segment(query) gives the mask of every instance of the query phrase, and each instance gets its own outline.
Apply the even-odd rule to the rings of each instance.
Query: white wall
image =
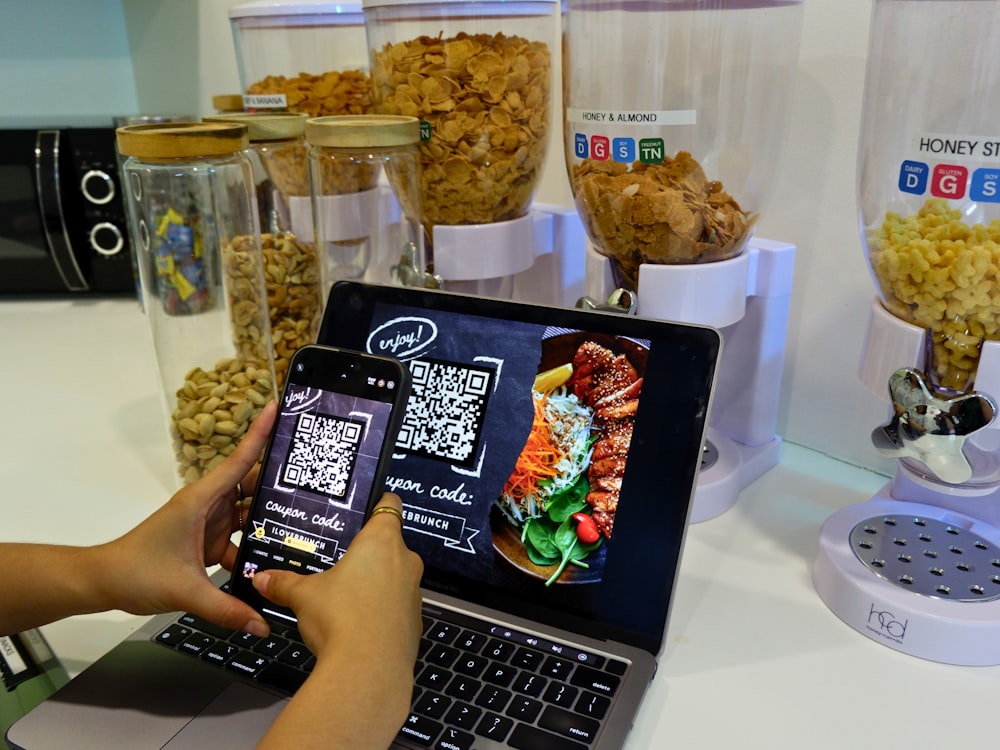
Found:
[[[198,101],[200,60],[198,43],[201,37],[197,21],[199,0],[119,0],[123,9],[136,85],[138,107],[133,114],[197,114],[200,109]]]
[[[855,372],[874,289],[860,244],[855,211],[855,162],[871,0],[806,0],[802,45],[787,145],[778,186],[760,223],[759,236],[796,243],[798,251],[779,430],[785,438],[854,463],[889,473],[893,464],[875,457],[867,436],[887,413],[887,403],[861,386]],[[39,72],[57,77],[62,100],[85,111],[122,110],[122,102],[132,102],[128,66],[123,64],[122,18],[127,22],[128,42],[137,58],[134,68],[140,103],[146,110],[175,110],[180,90],[200,115],[212,111],[212,95],[240,92],[228,10],[242,0],[92,0],[84,5],[67,0],[5,0],[0,16],[0,94],[9,83],[6,73],[15,65],[26,83],[34,80],[38,95],[44,90]],[[544,202],[572,205],[557,131],[538,196]],[[52,39],[53,23],[41,24],[46,15],[40,7],[61,6],[54,41],[44,41],[40,47],[9,33],[8,18],[29,15],[38,21],[34,41]],[[72,30],[92,31],[96,25],[105,28],[106,45],[83,44]],[[71,96],[62,90],[84,72],[89,81]],[[19,65],[8,59],[13,55],[26,56],[27,62]],[[15,43],[13,50],[2,42],[9,36]],[[87,94],[97,85],[102,97]]]
[[[0,4],[0,118],[38,118],[130,114],[137,110],[136,90],[122,8],[122,0],[89,0],[82,2],[59,0],[3,0]]]

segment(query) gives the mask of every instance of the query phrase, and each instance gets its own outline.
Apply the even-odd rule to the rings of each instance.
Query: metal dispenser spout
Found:
[[[973,434],[989,425],[997,414],[997,406],[989,396],[979,393],[963,394],[951,397],[943,397],[937,394],[923,373],[913,368],[901,368],[890,377],[888,386],[893,407],[893,415],[889,423],[875,429],[871,436],[874,447],[881,455],[893,458],[913,458],[919,460],[940,480],[949,484],[961,484],[972,479],[974,469],[964,451],[965,442]]]

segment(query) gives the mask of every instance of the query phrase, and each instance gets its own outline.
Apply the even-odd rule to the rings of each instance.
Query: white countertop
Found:
[[[839,621],[816,595],[809,575],[821,523],[835,510],[867,499],[884,484],[885,478],[786,443],[780,464],[745,490],[732,510],[689,529],[677,596],[661,664],[628,743],[629,750],[659,747],[802,749],[971,747],[996,740],[991,724],[1000,690],[1000,667],[970,668],[934,663],[899,653],[861,635]],[[102,542],[132,527],[165,500],[175,488],[172,462],[145,320],[136,303],[129,300],[73,301],[0,301],[0,342],[4,403],[0,457],[0,539],[83,544]],[[72,618],[46,627],[45,634],[72,674],[79,671],[143,621],[120,612]]]

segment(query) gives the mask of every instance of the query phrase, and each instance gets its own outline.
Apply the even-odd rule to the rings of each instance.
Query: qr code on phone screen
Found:
[[[310,490],[341,501],[346,497],[355,465],[365,426],[364,422],[324,414],[304,413],[299,415],[289,448],[280,481],[282,485]]]
[[[466,467],[474,465],[483,427],[483,419],[494,376],[492,369],[428,359],[410,361],[412,389],[397,442],[397,448],[409,453],[422,455]]]

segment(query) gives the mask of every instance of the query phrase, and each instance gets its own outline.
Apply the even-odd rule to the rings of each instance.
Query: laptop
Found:
[[[318,343],[395,356],[412,373],[412,388],[386,484],[403,499],[406,543],[423,558],[424,635],[417,664],[412,710],[393,748],[599,750],[622,747],[662,651],[703,444],[721,339],[715,329],[606,312],[551,307],[430,290],[341,282],[330,291]],[[7,740],[17,750],[49,750],[54,747],[243,749],[254,746],[308,672],[309,656],[290,627],[265,643],[252,643],[245,634],[223,632],[184,613],[156,616],[9,729]]]

